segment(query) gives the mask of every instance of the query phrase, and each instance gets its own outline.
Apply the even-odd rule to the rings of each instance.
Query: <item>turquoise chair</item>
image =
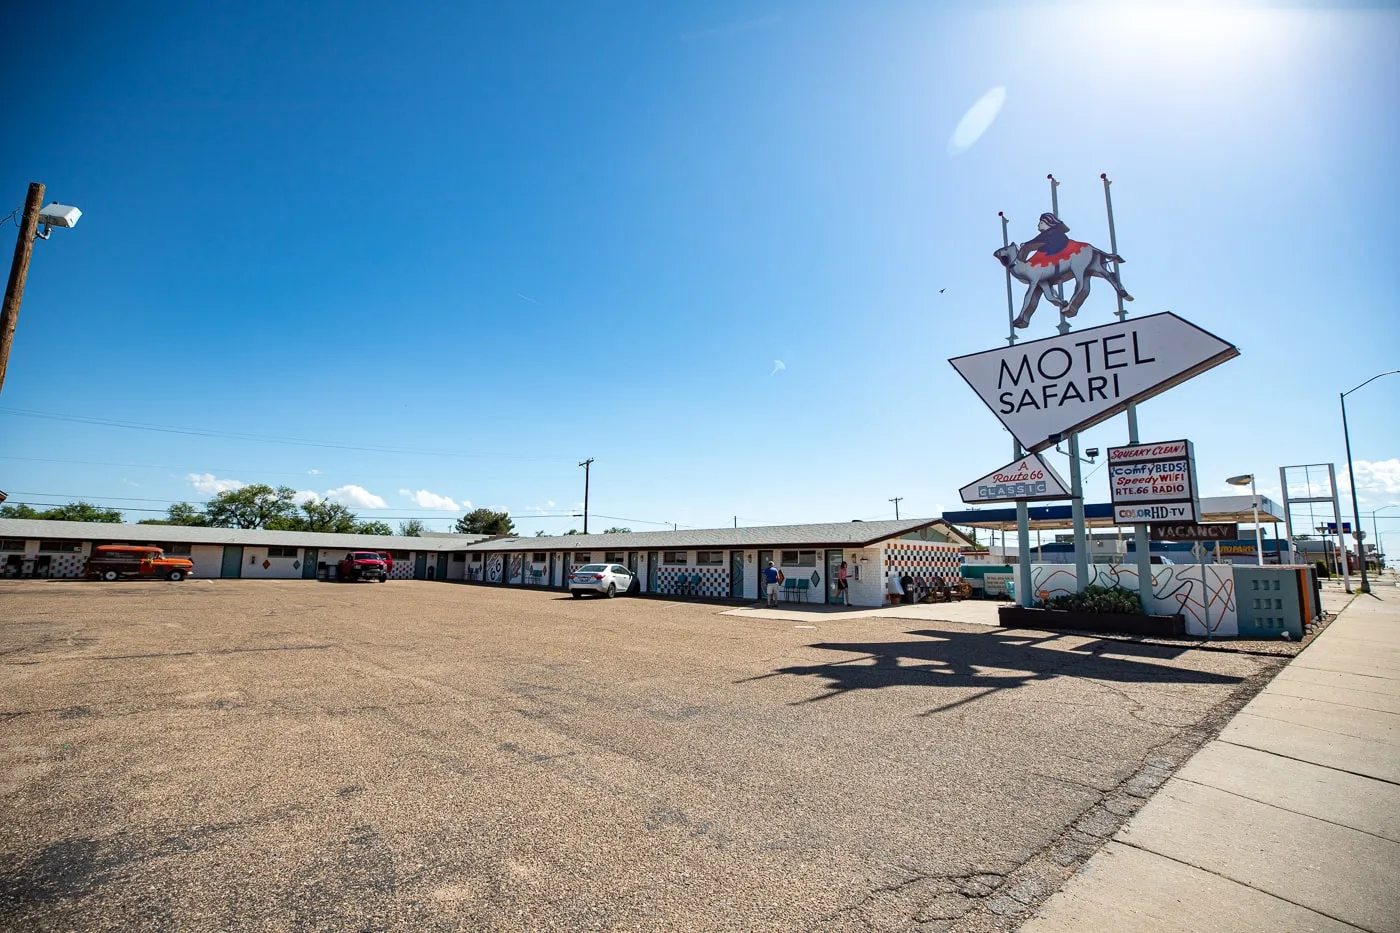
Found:
[[[788,578],[784,582],[782,590],[784,600],[791,601],[794,599],[797,592],[797,587],[798,581],[792,578]]]
[[[689,586],[691,596],[699,595],[698,594],[701,583],[701,577],[697,573],[690,576],[690,582]]]
[[[809,591],[810,581],[804,578],[797,581],[797,593],[800,601],[807,603]]]

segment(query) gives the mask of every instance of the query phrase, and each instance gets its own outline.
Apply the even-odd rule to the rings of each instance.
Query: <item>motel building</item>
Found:
[[[366,550],[391,553],[394,563],[391,579],[464,579],[465,557],[459,555],[464,545],[487,538],[480,535],[444,535],[412,537],[156,525],[94,523],[0,518],[0,577],[81,578],[87,558],[97,546],[112,544],[159,546],[168,555],[191,559],[194,578],[309,579],[332,576],[331,569],[351,551]]]
[[[753,600],[763,597],[762,571],[771,559],[785,575],[782,598],[793,602],[839,603],[836,584],[839,565],[846,561],[851,606],[880,607],[885,601],[888,576],[954,580],[961,576],[962,548],[974,543],[939,518],[542,537],[495,537],[449,534],[402,537],[170,526],[0,519],[0,573],[5,577],[80,578],[91,549],[102,544],[157,545],[169,555],[190,557],[196,579],[326,579],[337,561],[353,550],[389,551],[394,557],[393,579],[444,580],[503,586],[566,588],[568,574],[587,563],[618,563],[637,574],[643,595]]]

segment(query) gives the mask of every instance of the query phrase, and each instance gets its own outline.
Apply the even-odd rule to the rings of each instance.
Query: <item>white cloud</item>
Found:
[[[380,497],[357,485],[350,484],[325,492],[325,498],[339,501],[343,504],[373,509],[382,509],[387,507],[385,501]]]
[[[1370,461],[1360,460],[1353,462],[1357,478],[1358,490],[1389,495],[1400,495],[1400,458],[1393,458],[1383,461]]]
[[[400,494],[412,499],[421,508],[448,511],[459,511],[470,508],[470,502],[458,503],[449,497],[436,494],[425,489],[420,489],[415,492],[407,489],[399,489]]]
[[[197,491],[206,495],[215,495],[219,493],[240,489],[247,485],[244,482],[232,479],[223,479],[215,477],[212,473],[197,474],[192,473],[186,475],[186,479],[193,487]]]
[[[556,505],[555,501],[551,500],[547,500],[547,508],[554,508]]]
[[[317,493],[307,490],[301,490],[294,493],[293,501],[298,505],[302,505],[308,502],[318,502],[322,498]]]
[[[312,469],[307,471],[308,475],[321,475],[323,471],[316,469]]]

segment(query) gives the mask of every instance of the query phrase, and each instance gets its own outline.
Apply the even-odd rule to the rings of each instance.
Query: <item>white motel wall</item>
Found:
[[[874,607],[884,603],[888,576],[958,576],[961,559],[958,548],[969,542],[943,523],[928,519],[531,538],[489,538],[465,535],[438,535],[416,538],[229,529],[0,519],[0,573],[7,577],[79,578],[91,550],[102,543],[163,546],[169,555],[189,557],[195,578],[310,579],[354,549],[389,551],[395,559],[391,579],[435,579],[504,585],[566,587],[568,574],[587,563],[619,563],[636,571],[643,594],[755,600],[763,597],[762,570],[771,558],[793,585],[783,589],[784,598],[837,603],[836,568],[846,560],[852,605]]]
[[[451,553],[486,538],[478,534],[423,537],[353,535],[214,528],[0,519],[0,577],[81,578],[86,561],[95,547],[105,544],[152,545],[162,547],[168,555],[190,558],[195,578],[314,579],[323,564],[331,568],[351,550],[387,551],[395,558],[391,579],[437,578],[439,566],[450,580],[452,567],[465,568],[465,558],[454,564]]]

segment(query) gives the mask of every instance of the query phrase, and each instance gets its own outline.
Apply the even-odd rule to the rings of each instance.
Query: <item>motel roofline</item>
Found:
[[[528,537],[504,536],[476,542],[462,549],[472,552],[531,551],[621,551],[717,549],[726,550],[837,547],[862,548],[926,529],[934,530],[956,545],[972,545],[972,540],[940,519],[919,518],[906,520],[868,521],[665,531]]]
[[[18,519],[0,519],[0,538],[35,540],[63,540],[101,543],[272,546],[331,549],[404,550],[434,553],[471,552],[700,550],[707,549],[769,549],[831,547],[862,548],[929,529],[956,545],[970,546],[975,542],[940,518],[924,518],[893,521],[866,521],[665,531],[528,537],[443,534],[415,537],[211,527]]]
[[[463,550],[466,545],[486,539],[485,535],[464,535],[417,537],[333,533],[172,525],[158,525],[19,519],[0,519],[0,538],[112,542],[128,544],[166,544],[272,546],[387,551],[449,552]]]

